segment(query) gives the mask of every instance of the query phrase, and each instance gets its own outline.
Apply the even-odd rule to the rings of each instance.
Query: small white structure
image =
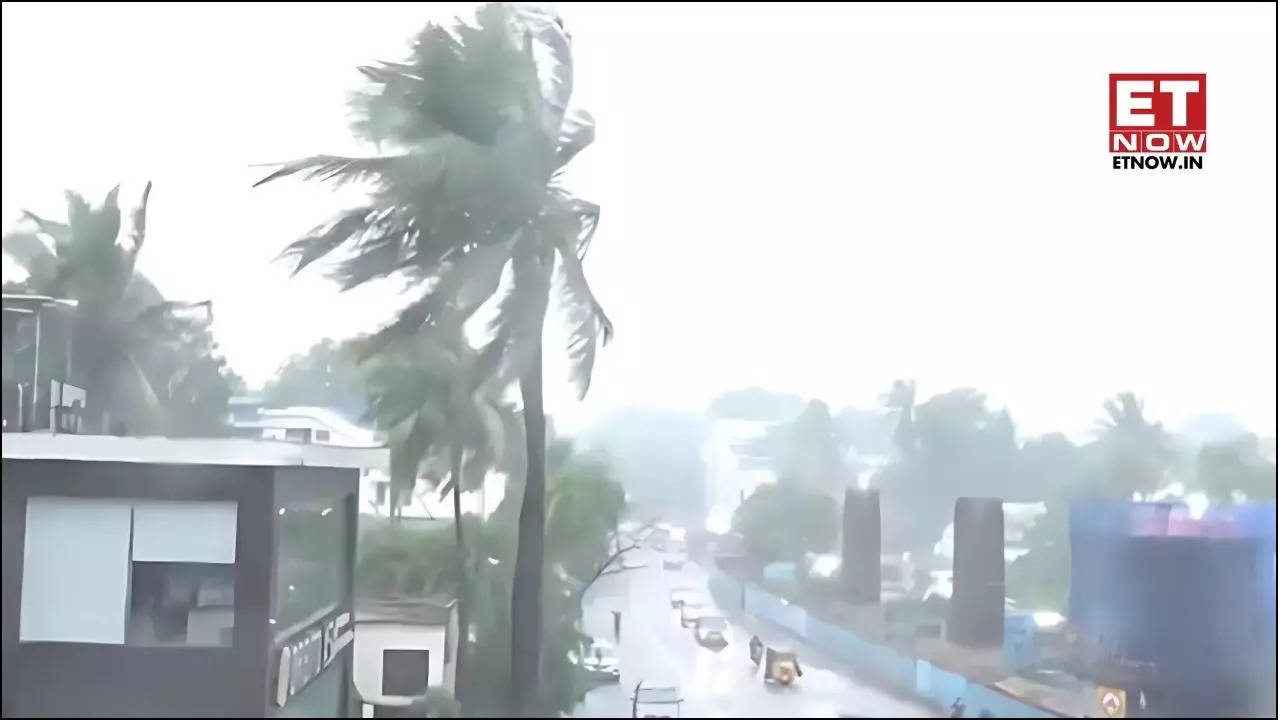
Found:
[[[373,716],[373,707],[403,707],[421,699],[428,687],[441,687],[455,695],[455,659],[459,632],[456,602],[451,600],[444,604],[423,599],[357,600],[355,618],[355,638],[354,683],[362,702],[364,717]]]

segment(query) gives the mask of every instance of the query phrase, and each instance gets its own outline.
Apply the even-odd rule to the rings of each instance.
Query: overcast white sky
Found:
[[[586,268],[618,330],[617,341],[602,353],[589,399],[575,403],[561,362],[549,361],[549,409],[570,429],[612,407],[639,402],[696,410],[720,391],[751,384],[867,406],[896,377],[916,377],[923,395],[961,385],[977,387],[1011,410],[1023,433],[1087,428],[1105,396],[1129,388],[1146,397],[1150,412],[1173,426],[1195,411],[1231,412],[1263,433],[1276,431],[1276,5],[1039,6],[571,5],[563,10],[577,47],[577,102],[597,115],[600,137],[576,170],[576,188],[605,207]],[[289,281],[285,267],[268,263],[283,245],[342,207],[348,199],[300,182],[250,190],[263,171],[250,165],[321,152],[360,153],[346,129],[344,93],[358,85],[357,63],[403,55],[406,40],[434,10],[423,4],[55,6],[3,5],[3,223],[10,228],[22,207],[60,216],[64,187],[100,198],[116,181],[131,204],[147,178],[155,182],[141,268],[171,298],[214,300],[217,336],[232,366],[253,383],[267,379],[287,356],[326,335],[340,337],[377,326],[397,304],[387,288],[340,294],[316,272]],[[1109,72],[1207,72],[1209,149],[1202,172],[1113,171],[1104,147]]]

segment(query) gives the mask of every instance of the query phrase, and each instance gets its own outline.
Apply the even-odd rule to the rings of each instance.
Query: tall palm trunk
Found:
[[[455,692],[465,687],[462,680],[469,637],[469,619],[470,585],[468,573],[466,548],[464,542],[461,505],[462,459],[462,443],[456,439],[451,443],[451,480],[453,484],[452,494],[455,525],[455,538],[458,556],[459,589],[458,608],[458,617],[459,637],[456,642],[455,673]],[[460,703],[464,702],[459,692],[456,696]]]
[[[518,523],[518,534],[511,603],[512,635],[511,639],[510,696],[512,716],[536,717],[536,697],[540,675],[542,630],[542,582],[544,558],[545,523],[546,445],[542,390],[542,349],[540,341],[529,369],[520,381],[527,448],[526,480]]]

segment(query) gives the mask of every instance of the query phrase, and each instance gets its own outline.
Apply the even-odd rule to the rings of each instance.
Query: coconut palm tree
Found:
[[[501,388],[489,381],[474,387],[470,379],[479,355],[466,341],[461,324],[435,325],[406,340],[390,343],[365,362],[371,419],[377,428],[389,433],[393,516],[399,513],[399,497],[412,492],[421,474],[438,486],[441,495],[452,495],[459,582],[459,623],[464,635],[469,627],[470,600],[464,593],[470,587],[461,498],[462,493],[477,490],[504,454],[505,432],[515,411],[502,399]],[[465,663],[465,643],[459,645],[455,671],[461,676]]]
[[[599,207],[570,193],[562,184],[564,167],[594,139],[594,121],[586,111],[570,111],[573,75],[570,40],[557,14],[541,5],[489,4],[478,10],[474,24],[460,23],[451,28],[430,24],[417,36],[407,59],[359,68],[370,85],[352,98],[355,133],[378,147],[378,154],[361,158],[320,155],[281,165],[258,184],[294,175],[337,183],[362,182],[371,190],[367,200],[288,246],[285,253],[296,260],[295,271],[342,248],[345,252],[334,273],[344,289],[394,274],[422,288],[419,296],[370,339],[370,350],[439,322],[469,317],[490,298],[498,301],[487,341],[480,349],[472,383],[495,377],[501,383],[520,381],[528,467],[520,516],[512,611],[511,702],[515,713],[531,709],[539,673],[546,489],[542,362],[542,331],[557,262],[559,287],[572,328],[570,353],[580,394],[588,389],[598,341],[608,342],[612,327],[588,285],[581,263],[599,222]]]
[[[1174,458],[1170,440],[1161,423],[1149,421],[1145,416],[1143,401],[1131,392],[1122,392],[1104,402],[1103,407],[1104,416],[1097,423],[1098,442],[1106,459],[1105,473],[1109,490],[1127,495],[1134,492],[1144,495],[1154,492],[1159,488],[1164,473]]]
[[[59,368],[70,383],[85,388],[91,412],[102,418],[111,417],[134,433],[174,431],[184,434],[210,433],[221,425],[231,382],[210,335],[211,305],[207,302],[167,302],[135,266],[145,240],[147,203],[152,186],[149,182],[127,228],[123,228],[117,187],[110,191],[102,204],[94,208],[78,193],[67,191],[68,219],[62,223],[25,211],[20,229],[4,237],[4,250],[29,273],[24,285],[25,291],[77,301],[69,322],[71,350],[68,366]]]

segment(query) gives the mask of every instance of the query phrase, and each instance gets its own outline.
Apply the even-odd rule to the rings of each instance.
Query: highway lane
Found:
[[[628,554],[628,562],[645,561],[645,567],[601,578],[590,591],[584,609],[584,627],[590,634],[612,640],[613,630],[612,610],[622,610],[622,633],[617,649],[622,681],[593,690],[574,714],[581,717],[630,717],[630,694],[637,683],[679,686],[684,700],[680,713],[686,717],[837,717],[844,715],[871,717],[939,717],[936,711],[859,680],[851,670],[781,630],[744,618],[730,618],[729,645],[719,653],[696,644],[691,629],[680,627],[679,614],[669,606],[670,589],[685,586],[698,590],[711,610],[714,606],[707,590],[707,572],[692,562],[679,571],[662,570],[662,554],[645,548]],[[752,632],[758,633],[768,646],[795,649],[804,675],[791,687],[776,687],[764,684],[760,670],[749,661],[747,648]]]

